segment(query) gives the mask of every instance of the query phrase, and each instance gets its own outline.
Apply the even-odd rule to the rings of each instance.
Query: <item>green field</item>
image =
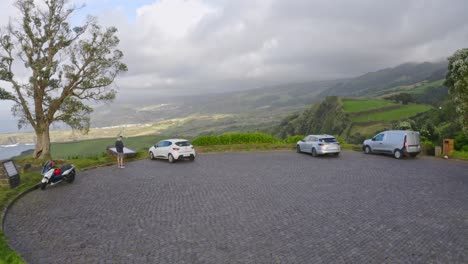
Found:
[[[377,111],[372,113],[367,114],[358,116],[352,119],[353,122],[375,122],[382,121],[387,122],[404,119],[414,116],[419,113],[425,112],[431,109],[431,107],[426,105],[412,104],[408,105],[404,105],[400,108],[387,111],[380,111],[382,112]]]
[[[52,155],[54,159],[69,159],[74,158],[93,157],[101,155],[106,152],[107,147],[114,146],[115,142],[115,138],[107,138],[102,139],[98,139],[64,143],[52,143],[51,147]],[[160,136],[141,136],[135,137],[124,138],[124,142],[125,146],[131,149],[136,150],[147,149],[153,144],[160,140],[168,137]]]
[[[374,109],[378,109],[383,107],[396,105],[396,104],[389,101],[379,100],[358,100],[348,99],[344,99],[342,100],[343,104],[343,109],[345,112],[352,113],[356,113],[370,110]]]
[[[418,86],[414,89],[410,91],[408,91],[408,93],[413,94],[421,94],[425,93],[426,90],[435,87],[439,87],[444,85],[444,81],[446,80],[439,80],[437,81],[436,81],[428,83]]]

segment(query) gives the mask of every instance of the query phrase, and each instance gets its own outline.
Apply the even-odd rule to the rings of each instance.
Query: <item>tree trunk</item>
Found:
[[[37,159],[46,160],[51,159],[50,146],[50,141],[49,126],[45,125],[42,129],[38,129],[36,130],[36,134],[37,140],[34,153],[33,158]]]

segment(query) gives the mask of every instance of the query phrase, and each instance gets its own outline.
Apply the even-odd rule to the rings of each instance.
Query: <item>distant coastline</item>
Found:
[[[12,157],[20,155],[23,151],[34,149],[35,144],[21,144],[17,143],[19,144],[5,145],[0,145],[0,160],[4,160],[12,158]]]

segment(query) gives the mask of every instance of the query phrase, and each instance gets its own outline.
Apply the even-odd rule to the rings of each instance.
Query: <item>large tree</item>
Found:
[[[445,85],[449,88],[449,92],[456,106],[457,111],[461,116],[461,118],[465,133],[468,133],[468,49],[466,48],[457,51],[451,56],[448,59],[449,62],[448,67],[448,71],[446,76]]]
[[[124,53],[117,49],[119,41],[116,35],[116,27],[101,28],[93,17],[88,17],[82,26],[71,27],[71,15],[80,8],[69,5],[68,0],[17,0],[14,5],[19,9],[20,19],[10,22],[0,33],[0,79],[10,87],[0,87],[0,99],[13,101],[14,105],[12,109],[13,114],[19,118],[18,128],[31,124],[37,138],[34,157],[43,159],[50,158],[50,141],[49,130],[52,123],[60,122],[85,132],[89,131],[91,107],[86,104],[87,101],[109,101],[115,99],[116,91],[110,87],[119,73],[127,70],[127,66],[121,62]]]

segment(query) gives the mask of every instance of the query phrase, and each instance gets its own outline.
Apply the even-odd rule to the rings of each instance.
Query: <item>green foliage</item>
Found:
[[[465,132],[468,133],[468,48],[467,48],[456,51],[452,56],[448,58],[449,63],[446,78],[445,84],[448,88],[454,102],[457,106],[457,111],[462,122]]]
[[[305,137],[302,135],[297,135],[295,136],[290,136],[284,140],[284,142],[290,144],[294,144],[303,139]]]
[[[349,122],[349,116],[344,112],[340,98],[334,96],[326,97],[323,102],[319,103],[304,111],[302,114],[289,117],[290,119],[284,119],[276,129],[274,133],[281,138],[287,138],[287,136],[325,133],[330,134],[340,134],[347,126]]]
[[[363,115],[353,118],[352,122],[382,121],[391,122],[389,121],[399,120],[411,117],[416,115],[419,113],[425,112],[431,109],[432,107],[425,105],[410,104],[412,105],[405,105],[400,108],[387,111],[380,112],[378,111]]]
[[[334,135],[334,136],[340,144],[341,145],[342,145],[346,144],[345,140],[338,135]]]
[[[397,103],[401,103],[404,105],[406,105],[411,102],[415,103],[415,99],[411,94],[407,93],[399,93],[391,96],[385,97],[386,100],[390,100],[395,102]]]
[[[11,189],[8,187],[0,187],[0,211],[3,211],[8,204],[15,197],[20,193],[28,189],[36,184],[41,180],[42,176],[38,173],[22,173],[21,176],[21,185],[15,189]],[[16,253],[10,249],[5,238],[4,234],[0,231],[0,264],[6,263],[10,264],[11,263],[24,263],[21,257]]]
[[[198,137],[191,142],[195,146],[200,146],[223,145],[241,144],[264,143],[277,143],[280,141],[271,135],[260,133],[247,134],[237,133],[231,134],[225,134],[218,136],[213,135],[211,136],[202,136]]]
[[[453,156],[453,158],[457,159],[468,160],[468,150],[463,150],[465,151],[454,151]]]
[[[115,138],[106,138],[104,139],[97,139],[63,143],[53,143],[51,146],[52,155],[54,159],[82,159],[97,160],[106,155],[107,148],[115,146]],[[142,149],[146,150],[152,145],[166,137],[162,136],[140,136],[138,137],[134,137],[124,138],[124,145],[127,147],[136,151]]]
[[[116,91],[109,87],[119,73],[127,71],[127,66],[121,62],[124,53],[117,49],[119,41],[116,35],[117,29],[113,27],[104,29],[97,25],[95,19],[89,17],[84,25],[72,28],[68,21],[79,8],[72,6],[68,6],[68,0],[50,0],[41,2],[26,0],[16,0],[15,5],[18,9],[20,17],[17,23],[13,23],[0,32],[0,77],[0,81],[8,82],[13,89],[13,93],[6,93],[4,89],[0,88],[0,100],[12,100],[15,104],[13,108],[13,115],[18,116],[20,128],[27,124],[33,127],[37,137],[35,157],[41,159],[50,157],[49,126],[55,122],[62,122],[75,129],[87,132],[89,128],[92,108],[82,102],[86,100],[101,101],[109,101],[114,99]],[[14,74],[17,69],[21,72],[27,72],[31,75],[23,81]]]
[[[392,129],[397,130],[415,130],[415,123],[413,120],[407,119],[409,120],[399,121],[392,122]]]
[[[343,99],[343,109],[345,112],[352,113],[356,113],[370,110],[375,109],[382,108],[382,107],[395,105],[396,104],[387,101],[381,100],[365,100],[347,99]]]
[[[5,237],[3,233],[4,232],[0,232],[0,264],[21,264],[25,263],[19,255],[11,249],[10,249],[8,245]]]
[[[461,131],[457,133],[456,132],[455,141],[455,149],[458,150],[468,151],[468,135]]]

